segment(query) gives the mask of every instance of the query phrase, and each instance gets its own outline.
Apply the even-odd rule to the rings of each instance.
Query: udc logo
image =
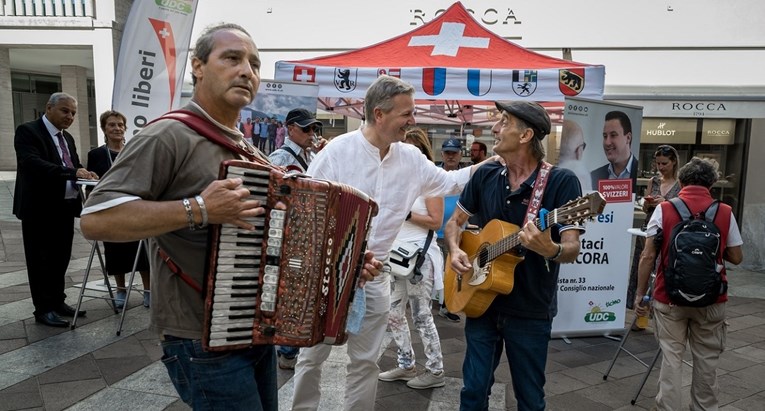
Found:
[[[590,304],[592,307],[589,312],[586,313],[584,317],[585,322],[612,322],[616,320],[616,316],[614,312],[602,311],[599,305],[595,305],[591,301]]]

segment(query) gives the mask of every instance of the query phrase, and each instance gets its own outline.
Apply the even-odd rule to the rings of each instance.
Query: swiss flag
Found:
[[[298,66],[300,65],[294,67],[293,76],[293,82],[312,83],[316,83],[316,68],[307,66]]]

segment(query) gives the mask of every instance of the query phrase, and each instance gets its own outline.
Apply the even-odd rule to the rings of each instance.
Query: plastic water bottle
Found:
[[[640,316],[638,317],[636,322],[636,326],[642,329],[644,329],[648,327],[649,323],[649,319],[648,315],[644,315],[646,316]],[[639,304],[642,308],[643,307],[647,306],[651,299],[650,295],[645,295]]]
[[[364,288],[356,288],[354,299],[351,304],[346,322],[346,332],[357,335],[361,330],[364,315],[366,307],[365,300],[365,292]]]

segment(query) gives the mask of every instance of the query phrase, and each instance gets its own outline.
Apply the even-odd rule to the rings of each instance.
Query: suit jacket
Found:
[[[75,180],[77,168],[82,168],[76,149],[73,137],[67,131],[63,132],[74,168],[69,168],[62,165],[61,157],[41,117],[40,119],[20,125],[16,130],[14,144],[17,160],[17,171],[14,196],[13,213],[22,221],[25,217],[40,218],[54,211],[70,209],[66,204],[64,197],[66,192],[66,181]],[[77,216],[81,210],[81,204],[78,205]]]
[[[609,170],[608,172],[609,162],[603,166],[598,168],[591,171],[592,189],[597,190],[598,188],[598,181],[601,180],[609,179]],[[636,192],[636,182],[638,170],[638,160],[632,155],[630,177],[633,181],[632,185],[632,189],[633,193]]]

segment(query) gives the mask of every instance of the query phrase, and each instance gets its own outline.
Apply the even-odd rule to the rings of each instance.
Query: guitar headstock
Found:
[[[585,220],[594,218],[597,215],[602,213],[607,202],[601,193],[596,191],[571,201],[556,209],[557,214],[555,220],[557,220],[550,223],[569,224],[577,223],[580,224]]]

